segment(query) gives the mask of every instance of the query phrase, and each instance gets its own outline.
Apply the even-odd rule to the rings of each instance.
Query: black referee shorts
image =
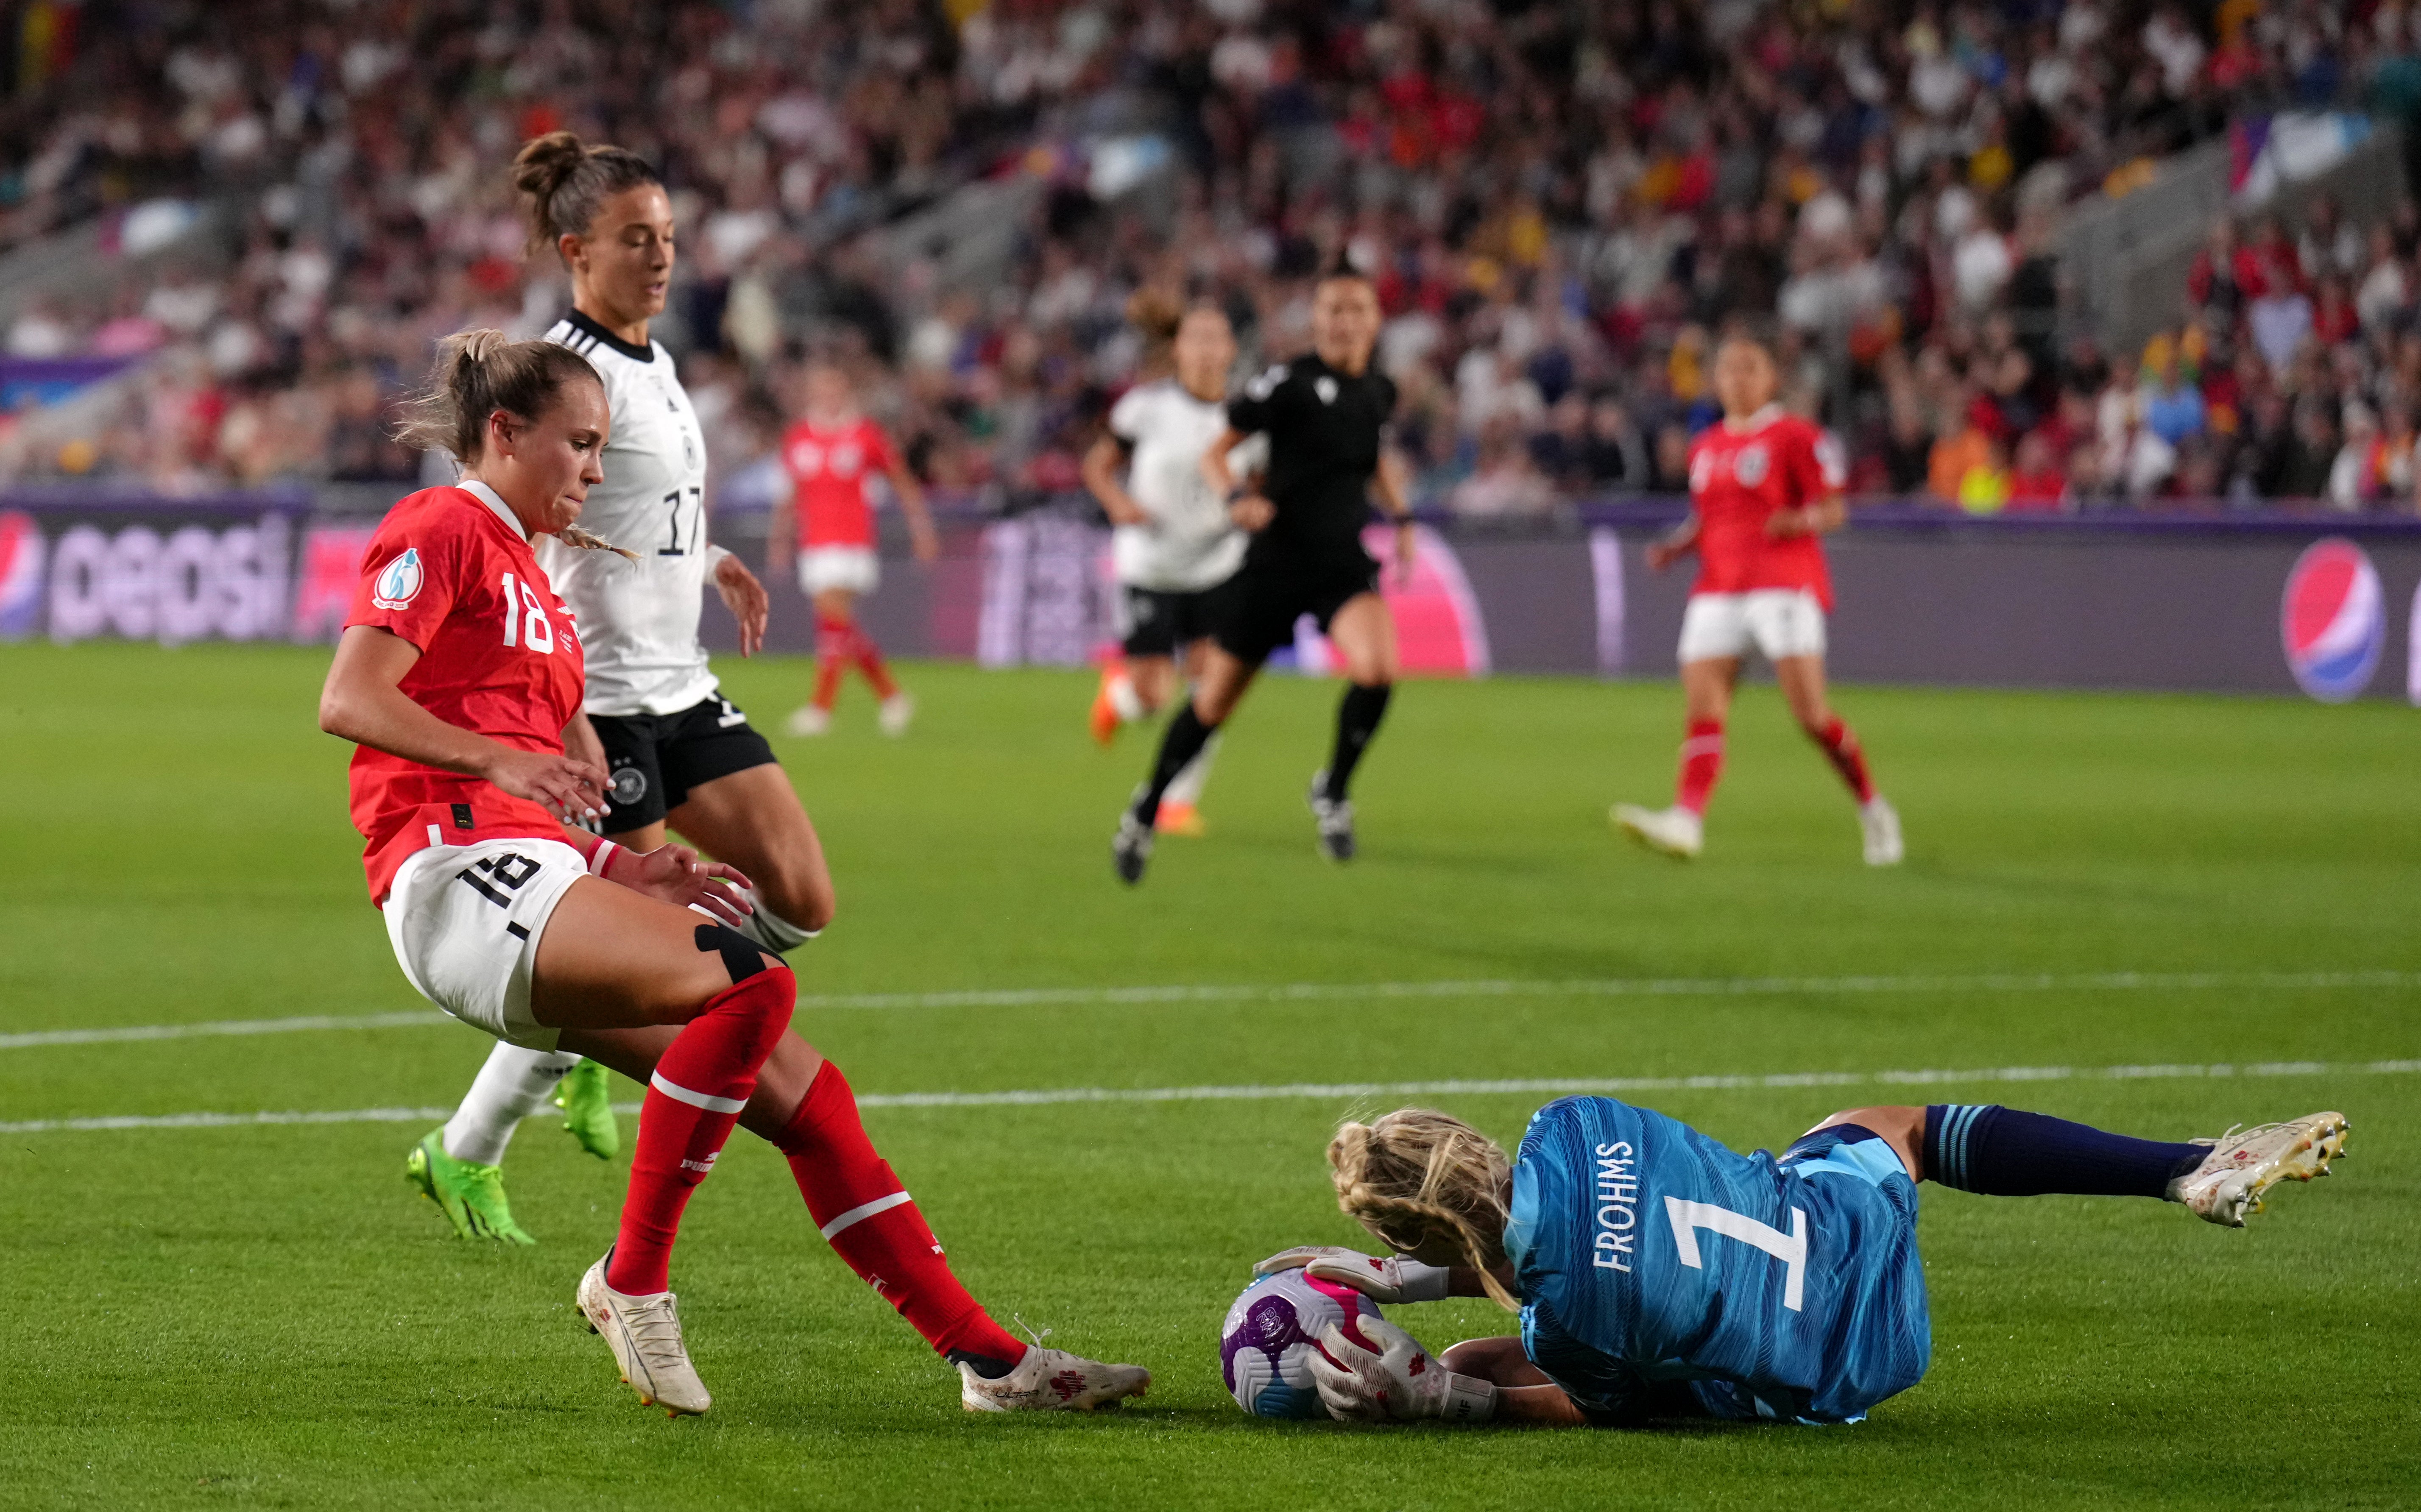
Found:
[[[1124,585],[1121,590],[1121,647],[1127,656],[1139,658],[1174,657],[1195,642],[1213,635],[1227,615],[1236,579],[1232,577],[1202,590],[1160,590]]]
[[[689,709],[666,715],[588,716],[605,750],[611,779],[608,797],[612,811],[602,822],[606,834],[621,834],[660,820],[686,802],[692,788],[737,772],[776,762],[768,741],[747,723],[746,716],[726,698],[711,696]]]
[[[1247,565],[1230,583],[1233,598],[1215,636],[1220,647],[1248,664],[1258,665],[1279,647],[1293,644],[1297,619],[1309,613],[1324,633],[1342,605],[1362,594],[1379,591],[1380,567],[1367,553],[1357,549],[1351,554],[1281,564]]]

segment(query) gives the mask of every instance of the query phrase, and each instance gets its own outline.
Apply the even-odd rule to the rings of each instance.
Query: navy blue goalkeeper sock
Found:
[[[2151,1141],[2116,1134],[2038,1114],[1993,1105],[1928,1105],[1922,1155],[1927,1177],[1952,1188],[1991,1195],[2091,1194],[2164,1197],[2170,1181],[2198,1166],[2210,1152],[2209,1146]]]

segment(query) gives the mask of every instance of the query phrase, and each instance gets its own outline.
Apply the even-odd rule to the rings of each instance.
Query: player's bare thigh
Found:
[[[1131,657],[1127,662],[1127,675],[1138,699],[1147,710],[1156,711],[1165,704],[1175,689],[1177,678],[1177,663],[1173,658],[1163,656]]]
[[[702,914],[586,876],[574,881],[553,911],[539,940],[531,989],[531,1013],[539,1024],[557,1029],[631,1028],[685,1024],[706,1000],[733,984],[719,950],[698,946],[695,931],[709,922]]]
[[[682,803],[666,816],[669,827],[709,856],[737,867],[756,885],[760,901],[780,918],[804,930],[820,930],[830,922],[836,908],[835,889],[820,840],[786,772],[777,764],[770,762],[724,775],[690,788]],[[664,825],[652,827],[661,844]]]
[[[1332,618],[1327,634],[1344,675],[1351,681],[1367,687],[1393,683],[1400,672],[1395,624],[1382,594],[1365,591],[1347,600]]]
[[[1248,663],[1219,646],[1209,647],[1200,674],[1194,688],[1192,701],[1196,716],[1209,725],[1219,725],[1230,715],[1259,670],[1257,664]]]
[[[858,595],[854,589],[844,587],[827,587],[814,595],[812,601],[817,613],[827,617],[847,620],[854,620],[854,607]]]
[[[1687,718],[1693,721],[1720,720],[1726,718],[1742,662],[1740,657],[1709,657],[1681,662],[1680,671]]]
[[[1812,734],[1824,730],[1832,717],[1827,695],[1825,662],[1821,655],[1809,654],[1782,657],[1773,662],[1776,681],[1793,715],[1803,728]]]
[[[1913,1180],[1924,1180],[1923,1150],[1925,1114],[1923,1107],[1900,1106],[1876,1106],[1837,1111],[1810,1130],[1811,1133],[1823,1129],[1850,1123],[1867,1129],[1892,1145]]]

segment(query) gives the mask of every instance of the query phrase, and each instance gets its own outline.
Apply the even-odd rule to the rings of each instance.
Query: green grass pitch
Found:
[[[1776,1146],[1834,1107],[1875,1100],[1998,1100],[2171,1138],[2334,1106],[2352,1118],[2351,1160],[2234,1233],[2144,1201],[1986,1199],[1924,1189],[1936,1353],[1929,1378],[1857,1426],[1616,1432],[1351,1428],[1249,1421],[1219,1383],[1216,1324],[1255,1258],[1290,1242],[1354,1239],[1327,1194],[1320,1147],[1352,1096],[870,1110],[867,1122],[981,1297],[1083,1352],[1151,1365],[1152,1395],[1100,1419],[969,1419],[949,1373],[820,1244],[779,1161],[745,1135],[694,1205],[674,1275],[715,1412],[678,1424],[638,1407],[570,1307],[573,1283],[610,1238],[621,1178],[533,1119],[508,1162],[532,1252],[461,1244],[400,1179],[416,1122],[0,1133],[0,1269],[8,1355],[0,1398],[0,1507],[1221,1507],[2411,1506],[2421,1494],[2421,1075],[2362,1067],[2421,1055],[2421,791],[2414,710],[2254,700],[1850,690],[1840,696],[1908,822],[1909,864],[1867,872],[1848,803],[1765,688],[1745,693],[1703,862],[1679,867],[1617,843],[1604,806],[1666,792],[1679,711],[1672,687],[1515,679],[1404,688],[1359,785],[1365,859],[1340,869],[1316,859],[1300,789],[1324,752],[1331,688],[1273,678],[1235,722],[1208,798],[1209,839],[1163,842],[1147,885],[1129,893],[1109,876],[1108,832],[1146,753],[1136,736],[1106,757],[1085,741],[1086,678],[917,665],[918,728],[888,743],[854,688],[830,739],[776,742],[831,847],[842,917],[799,961],[803,992],[823,997],[1038,989],[1039,1000],[808,1005],[798,1022],[868,1094],[2067,1067],[2081,1074],[2021,1083],[1696,1086],[1635,1096],[1742,1147]],[[321,650],[93,647],[0,648],[0,743],[11,864],[0,871],[0,1035],[416,1009],[367,904],[344,809],[344,748],[312,728]],[[0,1048],[0,1125],[102,1116],[450,1106],[489,1041],[435,1021],[403,1027]],[[803,665],[729,663],[726,691],[772,727],[802,694]],[[1084,1003],[1054,990],[1305,984],[1329,995]],[[1432,1345],[1509,1327],[1504,1314],[1460,1302],[1396,1311]],[[1539,1094],[1433,1098],[1510,1142]],[[1385,994],[1368,984],[1647,982],[1717,984],[1663,994],[1585,986]],[[2107,1078],[2095,1068],[2325,1062],[2289,1074]]]

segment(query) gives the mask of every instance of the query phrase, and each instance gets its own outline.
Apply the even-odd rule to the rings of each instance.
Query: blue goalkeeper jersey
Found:
[[[1929,1317],[1914,1234],[1915,1187],[1889,1145],[1860,1128],[1826,1129],[1797,1143],[1779,1160],[1761,1150],[1744,1157],[1671,1117],[1601,1097],[1554,1101],[1534,1115],[1516,1158],[1507,1244],[1523,1302],[1523,1336],[1527,1355],[1599,1422],[1636,1419],[1680,1383],[1713,1416],[1830,1423],[1853,1421],[1922,1377],[1930,1357]]]

